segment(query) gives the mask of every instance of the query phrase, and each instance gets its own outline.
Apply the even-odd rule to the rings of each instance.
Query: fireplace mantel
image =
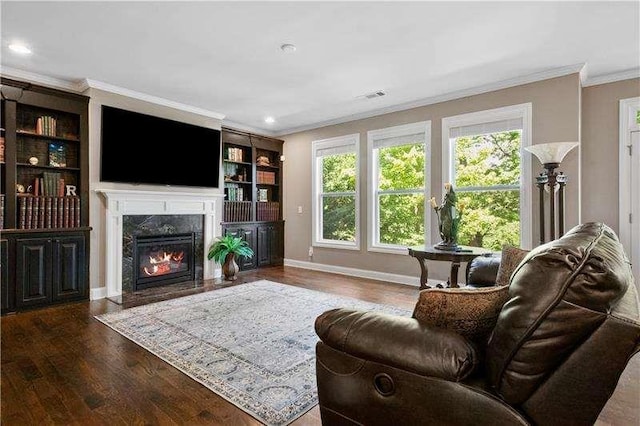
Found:
[[[170,192],[105,189],[94,190],[107,200],[106,211],[106,252],[105,273],[107,297],[119,296],[122,292],[122,258],[123,236],[123,215],[204,215],[204,259],[206,259],[206,251],[220,233],[220,220],[215,219],[220,210],[219,205],[225,194],[217,194],[185,192]],[[205,262],[203,266],[203,279],[210,279],[214,277],[214,266],[212,262]]]

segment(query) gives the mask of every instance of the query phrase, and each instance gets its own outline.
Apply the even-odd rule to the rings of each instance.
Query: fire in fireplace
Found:
[[[141,236],[134,236],[133,245],[133,254],[134,268],[133,287],[134,291],[150,287],[185,281],[194,280],[195,273],[194,258],[195,234],[190,232],[185,234]]]

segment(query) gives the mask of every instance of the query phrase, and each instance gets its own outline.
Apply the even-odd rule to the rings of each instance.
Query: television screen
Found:
[[[208,128],[102,105],[101,170],[101,181],[140,184],[150,184],[184,186],[217,188],[219,184],[221,141],[221,130]]]

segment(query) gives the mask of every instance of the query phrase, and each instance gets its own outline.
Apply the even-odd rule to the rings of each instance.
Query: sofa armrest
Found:
[[[340,308],[326,311],[315,320],[315,332],[326,345],[362,359],[381,363],[422,375],[440,378],[451,381],[461,381],[472,372],[479,361],[474,345],[464,338],[454,332],[423,324],[412,318],[391,315],[379,313]]]

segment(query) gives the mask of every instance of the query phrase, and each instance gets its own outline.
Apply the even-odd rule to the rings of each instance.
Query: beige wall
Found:
[[[283,136],[286,160],[284,172],[285,259],[296,260],[396,274],[419,276],[418,263],[407,255],[386,254],[367,252],[366,235],[367,224],[366,209],[367,204],[366,193],[368,166],[365,161],[367,149],[366,131],[426,120],[431,120],[432,183],[431,194],[439,200],[442,194],[441,135],[441,119],[445,117],[524,103],[532,103],[532,144],[562,141],[578,141],[580,122],[580,82],[578,73],[570,75],[445,102]],[[308,259],[308,248],[312,245],[311,202],[311,144],[313,140],[329,138],[354,133],[360,133],[360,153],[361,157],[360,186],[361,201],[360,212],[361,250],[357,251],[320,248],[315,246],[313,259]],[[580,222],[579,167],[579,149],[573,149],[563,162],[561,168],[575,183],[569,182],[567,194],[566,226],[570,228]],[[445,279],[448,273],[448,265],[439,262],[429,263],[430,278]],[[533,242],[538,241],[537,198],[534,193],[532,209],[533,225]],[[525,161],[531,161],[534,176],[542,169],[538,161],[527,154]],[[438,241],[435,218],[431,218],[431,235],[434,242]],[[302,206],[303,212],[297,213],[297,206]],[[533,181],[530,186],[533,193]]]
[[[612,83],[583,88],[582,101],[582,165],[583,169],[582,184],[583,191],[582,198],[583,221],[597,221],[606,223],[617,233],[619,229],[619,197],[618,193],[619,165],[619,100],[640,96],[640,79],[636,78]]]
[[[217,129],[222,128],[220,120],[143,101],[95,89],[89,89],[85,94],[90,96],[89,111],[89,122],[90,190],[89,221],[92,228],[91,236],[90,277],[90,288],[94,289],[105,286],[105,228],[106,202],[102,195],[96,193],[96,189],[116,189],[196,193],[217,194],[224,192],[222,188],[218,189],[191,188],[148,185],[136,185],[100,182],[100,151],[101,129],[101,106],[106,105],[175,120],[201,126]],[[222,207],[220,206],[216,216],[221,217]],[[145,144],[152,144],[154,141],[139,141]],[[164,167],[171,168],[168,164]]]

